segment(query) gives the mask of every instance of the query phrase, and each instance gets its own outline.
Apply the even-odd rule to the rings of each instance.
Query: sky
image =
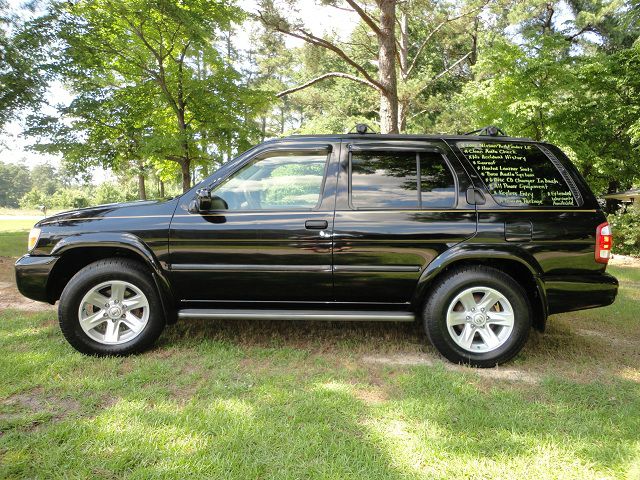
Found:
[[[357,23],[357,16],[336,8],[319,5],[316,0],[300,0],[298,4],[298,12],[294,14],[316,35],[321,35],[328,31],[334,32],[343,38],[349,35]],[[22,137],[23,120],[18,120],[8,124],[0,134],[0,161],[7,163],[23,163],[31,167],[38,164],[48,163],[58,167],[60,160],[59,156],[38,153],[28,149],[35,139]],[[51,84],[46,96],[46,103],[50,105],[71,103],[73,96],[62,83],[56,81]],[[237,31],[236,43],[240,49],[247,49],[250,43],[248,29],[241,29]],[[94,182],[99,183],[110,179],[110,174],[100,169],[93,171]],[[248,0],[238,0],[238,4],[248,12],[256,12],[256,2]],[[9,5],[14,9],[19,9],[25,0],[8,0]],[[52,114],[56,112],[51,106],[45,105],[41,108],[42,112]],[[295,39],[290,39],[287,44],[292,47],[298,46],[302,41]]]

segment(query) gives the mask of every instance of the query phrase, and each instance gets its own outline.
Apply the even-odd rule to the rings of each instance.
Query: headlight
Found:
[[[33,249],[36,245],[39,239],[41,233],[41,229],[39,228],[32,228],[29,235],[28,240],[28,252],[32,251]]]

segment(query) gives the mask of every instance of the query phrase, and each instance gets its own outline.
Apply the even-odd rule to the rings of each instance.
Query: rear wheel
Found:
[[[151,346],[160,335],[165,325],[164,316],[156,288],[146,268],[138,262],[128,259],[106,259],[91,264],[79,271],[69,282],[62,293],[59,306],[59,320],[62,332],[70,344],[82,353],[101,355],[123,355],[142,351]]]
[[[426,333],[433,345],[450,361],[480,367],[491,367],[510,360],[520,351],[526,342],[531,326],[531,311],[526,291],[511,277],[497,269],[481,266],[475,266],[453,271],[436,284],[424,307],[423,316]]]

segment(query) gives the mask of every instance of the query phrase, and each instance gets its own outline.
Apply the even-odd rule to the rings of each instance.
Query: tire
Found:
[[[532,324],[532,313],[527,294],[517,281],[500,270],[483,266],[470,266],[453,271],[437,282],[424,305],[423,314],[424,327],[428,338],[435,348],[445,357],[452,362],[483,368],[492,367],[508,361],[520,352],[527,340]]]
[[[87,355],[109,356],[125,355],[142,352],[152,346],[165,328],[165,318],[160,298],[150,273],[144,265],[134,260],[122,258],[111,258],[97,261],[85,267],[73,276],[64,289],[61,296],[58,309],[59,324],[65,339],[77,350]]]

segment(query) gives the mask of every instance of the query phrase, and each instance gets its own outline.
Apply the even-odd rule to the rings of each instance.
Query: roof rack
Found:
[[[371,127],[370,128],[367,124],[361,123],[357,123],[348,133],[350,134],[354,132],[354,129],[357,134],[363,134],[361,135],[375,133]]]
[[[498,127],[494,126],[486,126],[486,127],[470,132],[463,134],[466,135],[491,136],[507,136],[503,130]]]

